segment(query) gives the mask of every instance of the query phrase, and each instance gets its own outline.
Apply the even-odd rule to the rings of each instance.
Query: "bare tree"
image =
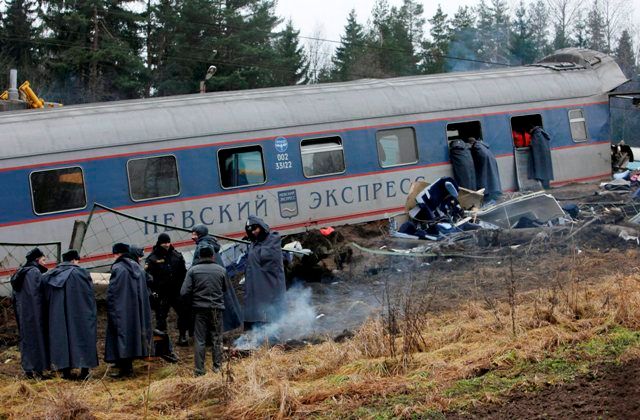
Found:
[[[604,21],[603,31],[605,40],[605,45],[608,52],[614,51],[616,43],[623,30],[628,29],[628,21],[630,16],[633,16],[633,9],[630,2],[627,0],[600,0],[601,13]]]
[[[331,67],[332,45],[325,39],[323,26],[320,24],[316,24],[312,33],[307,39],[305,47],[306,47],[308,62],[309,66],[308,73],[308,79],[311,84],[317,83],[327,78]]]
[[[571,30],[572,24],[575,20],[579,9],[582,3],[577,0],[547,0],[549,15],[553,23],[555,34],[553,45],[557,49],[568,47],[570,44],[569,34]]]

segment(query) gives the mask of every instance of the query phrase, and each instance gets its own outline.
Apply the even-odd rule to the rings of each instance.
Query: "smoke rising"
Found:
[[[313,335],[316,322],[317,313],[311,301],[312,293],[311,289],[296,285],[288,290],[285,295],[286,303],[286,309],[277,321],[257,327],[239,337],[234,343],[235,348],[247,350],[254,349],[267,342],[272,343],[285,342],[289,340],[300,339]]]

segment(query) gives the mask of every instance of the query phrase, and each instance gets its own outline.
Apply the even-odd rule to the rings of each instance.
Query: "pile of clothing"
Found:
[[[479,229],[479,226],[469,222],[459,201],[459,187],[456,181],[450,177],[443,177],[428,186],[423,183],[415,183],[412,187],[412,191],[409,195],[407,208],[413,206],[409,211],[410,219],[401,225],[397,232],[401,234],[422,239],[437,240],[449,234],[469,230]]]

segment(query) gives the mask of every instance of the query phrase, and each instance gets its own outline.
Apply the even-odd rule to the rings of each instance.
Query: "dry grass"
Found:
[[[244,418],[279,418],[334,415],[339,416],[380,401],[411,395],[411,401],[392,404],[392,414],[403,417],[430,410],[447,410],[455,400],[445,396],[444,391],[457,381],[478,376],[493,370],[512,368],[519,361],[539,362],[561,347],[588,341],[617,326],[640,330],[640,274],[625,277],[614,275],[604,276],[590,283],[580,278],[577,270],[567,270],[563,275],[555,273],[552,287],[513,295],[511,301],[490,301],[479,299],[447,312],[430,314],[413,309],[402,308],[397,312],[393,334],[389,330],[390,321],[383,316],[367,321],[352,339],[340,344],[329,342],[289,352],[277,347],[260,350],[250,357],[232,362],[234,382],[227,382],[216,374],[192,379],[188,369],[176,370],[168,377],[157,370],[152,372],[148,398],[148,416],[154,418],[192,418],[207,417]],[[33,383],[13,380],[0,380],[0,416],[35,417],[58,419],[85,418],[128,418],[144,416],[147,385],[146,376],[122,382],[98,381],[70,385],[58,380]],[[624,357],[640,357],[640,351],[632,348]]]

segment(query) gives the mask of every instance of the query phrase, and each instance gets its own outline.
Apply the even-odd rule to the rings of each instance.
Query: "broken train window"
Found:
[[[50,170],[32,172],[30,175],[30,182],[34,212],[38,215],[81,209],[86,207],[86,197],[83,173],[81,167],[70,167]]]
[[[480,121],[468,121],[464,122],[454,123],[447,124],[446,129],[448,142],[456,140],[462,140],[466,142],[471,138],[478,140],[482,139],[482,132],[481,125]]]
[[[137,201],[174,196],[179,195],[180,191],[179,184],[177,164],[175,156],[169,155],[165,156],[128,160],[127,165],[127,169],[130,193],[132,200]]]
[[[308,178],[319,176],[343,173],[345,169],[344,153],[341,138],[337,136],[318,139],[306,139],[301,141],[301,153],[304,176]]]
[[[223,188],[234,188],[238,187],[262,184],[266,182],[266,173],[265,173],[262,147],[258,145],[242,147],[228,149],[222,149],[218,151],[218,161],[220,173],[220,181]]]
[[[376,133],[376,138],[379,161],[382,168],[388,167],[413,164],[418,162],[418,155],[415,132],[414,128],[409,127],[396,129],[381,130]]]
[[[512,135],[514,147],[517,148],[529,147],[531,142],[530,130],[535,126],[543,127],[542,117],[541,114],[529,114],[531,115],[512,116],[511,121]]]
[[[585,117],[582,109],[576,109],[572,110],[569,110],[568,114],[572,138],[574,142],[582,142],[588,139],[586,123]]]

